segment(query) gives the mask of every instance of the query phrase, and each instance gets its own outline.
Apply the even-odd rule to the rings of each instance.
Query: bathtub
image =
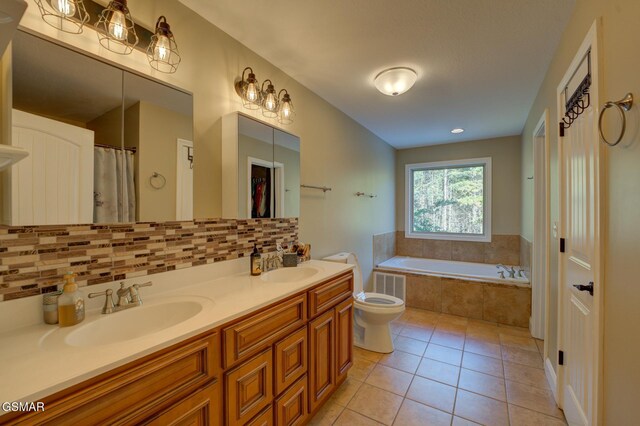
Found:
[[[423,275],[428,275],[472,281],[511,285],[521,287],[530,287],[530,282],[528,278],[522,277],[509,278],[508,275],[504,278],[500,278],[498,274],[498,269],[495,264],[488,264],[441,260],[400,256],[396,256],[388,260],[377,265],[376,269],[380,271],[401,272]],[[516,271],[520,268],[515,266]]]

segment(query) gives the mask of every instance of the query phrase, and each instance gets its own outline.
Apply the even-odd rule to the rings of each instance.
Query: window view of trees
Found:
[[[473,234],[483,234],[484,210],[484,166],[473,166],[412,170],[413,206],[413,232]]]

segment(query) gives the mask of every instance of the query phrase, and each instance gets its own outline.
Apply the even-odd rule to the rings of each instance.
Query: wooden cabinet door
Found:
[[[272,349],[269,349],[242,364],[233,370],[225,374],[225,396],[226,418],[227,424],[232,426],[245,424],[273,401],[273,370]]]
[[[307,372],[307,347],[308,343],[307,336],[307,328],[304,327],[275,344],[275,394],[279,395],[299,378]]]
[[[264,410],[248,423],[244,426],[273,426],[274,423],[273,418],[273,408],[271,405],[266,409]]]
[[[309,374],[310,411],[312,412],[328,398],[332,391],[336,383],[335,366],[335,317],[334,310],[329,310],[311,322],[309,324],[309,349],[310,353]]]
[[[347,375],[348,371],[352,364],[353,360],[353,303],[351,297],[335,307],[336,334],[336,382],[338,383]]]
[[[307,399],[307,377],[303,376],[276,400],[275,407],[275,422],[276,426],[295,426],[304,424],[308,418]]]
[[[216,382],[184,399],[148,422],[143,423],[146,425],[153,426],[219,426],[222,422],[222,410],[220,396],[220,383]]]

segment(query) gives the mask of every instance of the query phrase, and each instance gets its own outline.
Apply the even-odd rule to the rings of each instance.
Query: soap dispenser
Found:
[[[78,287],[75,281],[76,274],[69,272],[63,276],[65,282],[62,293],[58,299],[58,319],[60,327],[73,326],[83,321],[85,316],[85,311],[83,295],[78,289]]]
[[[253,252],[252,252],[250,257],[251,263],[251,275],[253,276],[257,276],[261,275],[262,270],[261,269],[261,256],[257,248],[257,244],[254,244]]]

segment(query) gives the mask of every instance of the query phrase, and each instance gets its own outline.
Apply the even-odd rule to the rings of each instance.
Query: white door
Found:
[[[12,145],[20,147],[28,151],[30,156],[11,167],[11,225],[70,224],[93,223],[93,175],[94,171],[93,156],[94,132],[86,129],[16,110],[12,110]]]
[[[570,425],[586,425],[597,424],[600,351],[600,311],[598,303],[601,299],[599,232],[600,145],[597,129],[596,105],[598,105],[598,83],[595,26],[583,45],[567,75],[580,79],[585,75],[585,61],[591,60],[592,84],[590,90],[590,105],[565,131],[565,136],[560,138],[560,216],[561,236],[565,241],[565,250],[560,255],[560,328],[563,359],[561,388],[563,409]],[[569,87],[576,87],[569,76],[565,84]],[[560,99],[563,106],[567,95],[561,94]]]
[[[194,153],[192,141],[182,139],[178,139],[177,144],[177,183],[176,187],[177,191],[176,196],[176,220],[184,221],[193,219],[193,158]]]

